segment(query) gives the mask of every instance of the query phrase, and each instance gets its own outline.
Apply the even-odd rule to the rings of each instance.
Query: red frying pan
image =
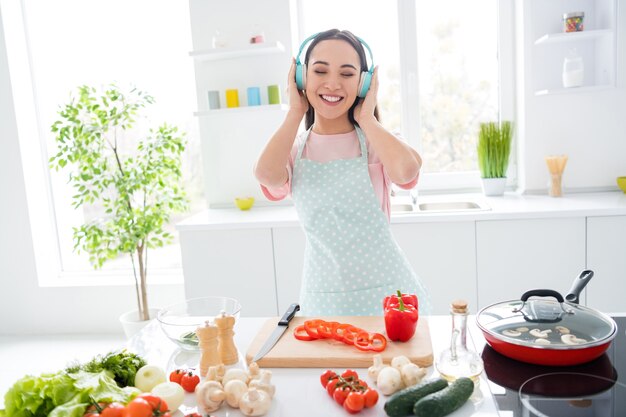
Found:
[[[523,294],[521,299],[496,303],[482,309],[476,317],[477,324],[489,345],[495,350],[505,356],[524,362],[541,365],[558,366],[576,365],[591,361],[599,357],[605,352],[616,335],[617,327],[615,321],[605,314],[591,308],[579,305],[578,300],[579,294],[593,276],[593,271],[585,270],[575,280],[571,290],[565,300],[558,291],[543,289],[532,290]]]

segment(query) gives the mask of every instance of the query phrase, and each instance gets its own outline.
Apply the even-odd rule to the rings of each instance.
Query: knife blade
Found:
[[[288,327],[290,320],[295,316],[296,312],[300,310],[299,304],[293,302],[288,308],[279,321],[276,328],[274,330],[254,357],[252,362],[255,362],[262,358],[271,351],[271,350],[281,337]]]

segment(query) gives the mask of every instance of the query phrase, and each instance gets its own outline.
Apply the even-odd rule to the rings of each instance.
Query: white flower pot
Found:
[[[482,182],[483,191],[484,195],[489,196],[502,196],[504,193],[506,182],[506,176],[501,178],[481,178]]]
[[[139,315],[138,310],[133,310],[122,314],[119,318],[120,321],[127,339],[131,339],[134,335],[144,328],[151,320],[156,319],[157,314],[160,309],[154,308],[149,308],[149,320],[139,320]]]

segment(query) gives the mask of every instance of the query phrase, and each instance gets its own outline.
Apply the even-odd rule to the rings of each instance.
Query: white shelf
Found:
[[[584,40],[589,40],[594,39],[613,34],[613,30],[609,29],[602,29],[598,30],[592,30],[576,32],[560,33],[554,33],[546,34],[535,41],[535,45],[566,42],[572,42]]]
[[[233,47],[217,48],[190,52],[189,55],[195,59],[202,62],[208,61],[212,61],[255,56],[271,54],[284,52],[285,49],[283,44],[279,42],[272,43],[266,43],[252,44],[242,47]]]
[[[614,86],[606,84],[608,85],[598,85],[579,87],[567,88],[549,89],[539,90],[535,92],[535,95],[538,96],[552,95],[561,94],[580,93],[593,92],[604,90],[612,89]]]
[[[214,116],[227,114],[240,113],[248,113],[268,111],[285,111],[289,109],[289,106],[285,104],[274,104],[270,105],[248,106],[239,107],[227,108],[208,110],[194,112],[194,116],[202,117],[207,116]]]

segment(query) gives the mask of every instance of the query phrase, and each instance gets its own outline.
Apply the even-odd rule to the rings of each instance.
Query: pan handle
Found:
[[[554,290],[548,289],[535,289],[527,291],[521,296],[520,300],[525,303],[530,297],[537,296],[545,297],[549,296],[553,297],[560,303],[564,302],[562,295],[558,292]]]
[[[594,272],[591,270],[583,270],[575,279],[568,293],[565,298],[568,302],[572,303],[579,304],[579,298],[580,294],[585,287],[594,275]]]

